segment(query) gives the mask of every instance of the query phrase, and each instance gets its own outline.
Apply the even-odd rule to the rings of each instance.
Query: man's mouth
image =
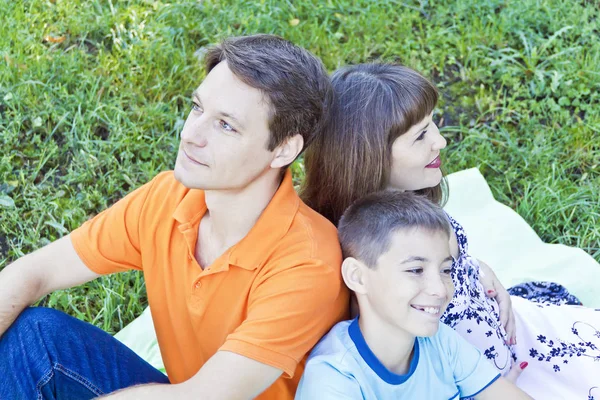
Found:
[[[182,149],[182,153],[183,152],[185,157],[190,161],[195,164],[203,166],[207,166],[207,164],[201,162],[189,156],[185,149]]]
[[[425,168],[439,168],[441,165],[441,160],[439,154],[436,158],[427,165],[426,166]]]

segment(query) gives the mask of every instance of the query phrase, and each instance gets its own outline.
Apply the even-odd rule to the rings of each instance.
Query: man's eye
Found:
[[[226,122],[222,120],[220,120],[219,123],[222,129],[228,132],[236,132],[236,131],[231,125]]]
[[[427,130],[423,130],[425,131],[422,131],[420,135],[416,138],[416,142],[417,141],[423,140],[425,135],[427,132]]]

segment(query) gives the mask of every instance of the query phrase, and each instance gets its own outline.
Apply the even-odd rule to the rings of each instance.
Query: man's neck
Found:
[[[403,375],[409,372],[416,337],[402,330],[389,325],[371,313],[366,312],[360,314],[359,325],[362,334],[370,350],[377,358],[389,371],[399,375]]]
[[[211,241],[218,243],[225,249],[234,245],[247,235],[252,228],[279,188],[281,181],[281,175],[278,170],[270,170],[242,189],[234,190],[205,190],[205,200],[207,208],[206,216],[209,221]]]

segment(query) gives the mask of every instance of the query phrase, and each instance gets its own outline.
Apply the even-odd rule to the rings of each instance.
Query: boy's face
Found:
[[[187,187],[208,190],[242,189],[269,170],[275,153],[266,149],[270,137],[269,124],[270,107],[265,96],[261,91],[242,82],[229,68],[226,62],[220,62],[206,77],[202,83],[194,92],[192,109],[183,127],[178,155],[174,170],[176,178]]]
[[[390,250],[379,257],[376,267],[366,270],[366,298],[369,312],[373,314],[371,319],[381,322],[386,329],[398,329],[412,336],[432,336],[437,332],[440,318],[453,296],[454,288],[451,277],[452,257],[450,251],[448,234],[442,231],[431,231],[419,228],[407,230],[401,230],[392,234]],[[361,313],[363,308],[361,303]]]

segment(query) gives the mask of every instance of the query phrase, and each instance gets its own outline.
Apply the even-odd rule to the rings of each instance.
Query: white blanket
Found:
[[[469,254],[487,263],[494,271],[503,285],[507,288],[516,284],[528,281],[549,281],[561,284],[582,301],[586,307],[600,308],[600,264],[583,250],[559,244],[550,244],[544,243],[522,217],[510,208],[496,201],[485,179],[477,168],[473,168],[448,175],[450,192],[449,201],[444,209],[464,227],[469,240]]]

